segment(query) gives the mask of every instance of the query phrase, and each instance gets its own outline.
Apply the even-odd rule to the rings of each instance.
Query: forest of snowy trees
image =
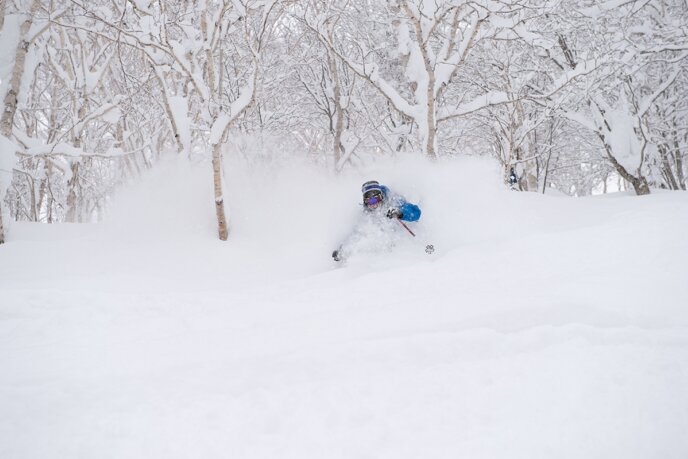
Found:
[[[220,239],[228,238],[222,170],[223,155],[243,155],[258,167],[279,157],[312,161],[336,173],[381,156],[422,155],[433,161],[459,155],[485,155],[499,161],[505,183],[512,168],[518,177],[517,189],[539,193],[558,192],[576,196],[625,189],[642,196],[658,188],[685,191],[687,183],[688,113],[688,0],[120,0],[0,0],[0,92],[5,106],[0,121],[0,218],[44,223],[97,221],[115,189],[150,168],[163,156],[180,154],[208,164],[208,180],[213,180]],[[5,239],[0,219],[0,243]]]

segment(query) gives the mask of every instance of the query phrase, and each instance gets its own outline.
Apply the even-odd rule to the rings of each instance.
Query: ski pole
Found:
[[[429,255],[430,255],[435,252],[433,251],[435,250],[434,245],[428,243],[425,247],[425,252]],[[396,220],[414,237],[416,237],[415,233],[402,221],[399,219]]]
[[[414,237],[416,237],[415,233],[402,221],[400,219],[396,219],[396,221],[397,221]]]

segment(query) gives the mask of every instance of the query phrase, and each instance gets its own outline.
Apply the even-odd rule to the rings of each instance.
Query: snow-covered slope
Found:
[[[688,456],[688,237],[688,194],[660,192],[647,197],[615,196],[575,199],[503,191],[488,163],[466,160],[447,164],[385,164],[336,179],[302,166],[259,173],[229,164],[227,198],[234,227],[228,243],[215,241],[209,170],[174,162],[148,176],[141,184],[121,194],[108,221],[97,226],[12,224],[8,244],[0,247],[0,453],[1,458],[530,458],[684,458]],[[424,208],[417,240],[410,238],[390,253],[357,257],[337,268],[328,257],[357,217],[360,182],[373,178],[386,182]],[[422,249],[426,241],[439,249],[430,257]]]

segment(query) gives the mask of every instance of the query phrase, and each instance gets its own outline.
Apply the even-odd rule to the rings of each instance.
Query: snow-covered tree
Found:
[[[41,7],[41,0],[32,0],[30,5],[19,4],[17,9],[11,9],[3,2],[0,9],[0,13],[2,28],[0,32],[0,46],[11,53],[12,61],[4,62],[0,69],[0,80],[2,84],[0,94],[3,98],[3,112],[0,118],[0,134],[2,138],[0,167],[5,174],[12,174],[16,148],[12,139],[14,119],[19,101],[22,81],[26,73],[30,74],[31,70],[26,67],[32,63],[27,63],[27,55],[32,44],[40,32],[32,27],[34,23],[34,17]],[[0,245],[6,239],[2,217],[2,210],[6,186],[0,179]]]
[[[161,89],[162,102],[177,149],[191,154],[194,147],[193,136],[201,138],[211,153],[219,238],[226,241],[229,232],[224,203],[222,180],[222,148],[231,127],[255,100],[257,79],[260,72],[259,56],[264,41],[270,36],[270,16],[276,1],[222,1],[208,0],[199,2],[173,1],[148,3],[130,0],[121,5],[83,3],[79,4],[86,17],[94,17],[106,28],[108,36],[113,42],[140,51],[153,71]]]
[[[679,102],[676,98],[670,99],[677,87],[684,86],[688,54],[680,20],[686,18],[687,8],[685,3],[668,0],[655,2],[633,1],[583,5],[573,8],[576,28],[570,31],[571,38],[561,38],[560,45],[567,56],[567,65],[573,68],[586,59],[595,59],[602,64],[584,91],[572,104],[567,116],[595,133],[604,148],[608,160],[619,174],[632,185],[638,195],[650,193],[650,178],[657,173],[653,164],[668,164],[663,161],[653,161],[653,157],[668,151],[665,141],[659,148],[658,137],[652,135],[652,126],[665,124],[658,116],[666,112],[659,104],[671,106]],[[681,158],[680,149],[671,148]]]
[[[43,222],[82,221],[97,218],[114,189],[168,152],[209,160],[212,165],[215,204],[219,238],[227,239],[229,231],[223,188],[223,154],[232,150],[246,155],[249,146],[279,138],[282,155],[299,155],[338,171],[356,166],[370,157],[420,152],[428,158],[468,154],[492,155],[501,165],[505,181],[513,168],[521,190],[547,192],[551,187],[576,196],[604,191],[618,179],[642,195],[655,187],[679,190],[687,187],[688,112],[684,95],[688,89],[688,42],[685,31],[688,6],[684,0],[605,0],[514,1],[424,0],[334,0],[328,3],[311,0],[122,0],[18,0],[0,3],[0,42],[7,52],[0,60],[0,92],[4,105],[0,121],[0,207],[0,241],[4,240],[3,217]],[[254,148],[256,166],[270,155],[270,148]]]

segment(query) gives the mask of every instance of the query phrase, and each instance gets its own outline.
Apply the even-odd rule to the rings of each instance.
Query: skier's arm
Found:
[[[421,210],[417,205],[406,202],[399,207],[400,212],[401,210],[402,215],[400,219],[405,221],[412,222],[418,221],[421,215]]]
[[[386,189],[386,193],[389,197],[392,208],[402,214],[399,217],[395,211],[391,216],[388,213],[388,217],[393,218],[398,218],[405,221],[412,222],[418,221],[421,215],[421,210],[417,205],[407,202],[403,196],[392,192],[388,189]]]

